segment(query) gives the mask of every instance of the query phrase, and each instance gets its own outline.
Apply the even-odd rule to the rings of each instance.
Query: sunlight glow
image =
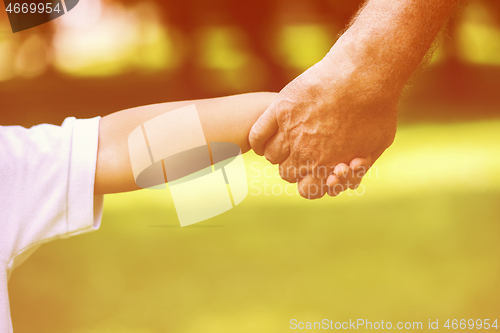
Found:
[[[222,27],[217,26],[204,29],[200,31],[198,40],[201,46],[201,55],[200,64],[205,67],[210,69],[231,70],[239,69],[247,64],[249,60],[247,55],[242,48],[242,42],[245,38],[244,34],[239,30],[233,27]]]
[[[471,3],[464,13],[463,22],[460,26],[458,34],[459,38],[458,43],[459,53],[463,59],[469,62],[486,65],[500,65],[500,30],[496,24],[494,19],[486,9],[478,3]]]
[[[329,33],[327,28],[321,25],[310,25],[289,25],[282,28],[278,36],[280,52],[280,56],[284,61],[287,66],[294,67],[303,71],[322,59],[332,46],[335,38]]]
[[[163,28],[152,3],[141,3],[135,8],[126,8],[117,3],[106,5],[97,0],[91,0],[86,6],[78,6],[66,15],[64,20],[59,21],[57,32],[54,38],[55,60],[55,66],[64,73],[80,76],[105,76],[119,74],[129,70],[140,69],[161,69],[175,66],[178,61],[173,51],[173,47],[167,30]],[[94,6],[96,12],[89,10],[89,6]]]

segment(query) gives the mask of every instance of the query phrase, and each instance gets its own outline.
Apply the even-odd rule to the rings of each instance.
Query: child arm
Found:
[[[95,194],[103,194],[130,191],[140,189],[135,183],[129,155],[128,138],[131,132],[143,123],[164,113],[194,104],[196,106],[205,137],[207,142],[229,142],[237,144],[243,153],[249,150],[248,135],[251,127],[270,104],[276,95],[275,93],[253,93],[210,99],[165,103],[143,106],[120,111],[103,117],[100,122],[98,151],[94,190]]]

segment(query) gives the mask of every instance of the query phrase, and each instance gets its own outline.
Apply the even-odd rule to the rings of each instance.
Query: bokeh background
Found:
[[[496,0],[473,1],[460,15],[454,18],[427,70],[415,80],[401,102],[398,134],[395,143],[382,157],[359,191],[311,202],[283,192],[286,183],[280,180],[265,160],[251,153],[245,154],[250,191],[248,198],[233,210],[199,224],[180,229],[169,192],[144,191],[106,196],[102,228],[97,232],[44,245],[12,275],[9,287],[15,332],[92,333],[290,332],[290,320],[306,321],[364,319],[372,321],[423,321],[425,331],[429,318],[442,324],[448,319],[500,319],[500,3]],[[254,91],[279,91],[285,84],[324,56],[359,5],[360,1],[320,0],[268,0],[238,1],[224,0],[140,1],[82,0],[74,10],[50,23],[12,35],[5,11],[0,12],[0,109],[2,125],[19,124],[28,127],[42,122],[60,124],[66,116],[93,117],[144,104],[211,97]]]

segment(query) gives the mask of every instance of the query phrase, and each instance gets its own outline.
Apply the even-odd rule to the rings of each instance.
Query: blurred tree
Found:
[[[224,0],[186,0],[182,1],[155,1],[164,15],[165,23],[179,28],[191,44],[182,68],[184,78],[190,82],[189,87],[195,87],[197,72],[195,64],[198,56],[196,49],[192,44],[195,34],[210,25],[235,26],[241,27],[248,37],[251,53],[258,58],[265,68],[266,80],[261,90],[279,90],[291,79],[283,72],[287,69],[275,59],[273,51],[276,41],[276,32],[283,23],[283,17],[287,16],[289,22],[302,23],[321,23],[327,25],[341,26],[345,25],[363,1],[309,0],[279,0],[275,1],[263,0],[244,1]],[[137,0],[120,0],[120,2],[127,4],[137,3]]]
[[[247,91],[233,83],[246,80],[260,74],[262,79],[248,89],[278,91],[310,63],[318,60],[326,50],[323,45],[333,45],[337,34],[349,21],[364,1],[318,0],[262,0],[246,1],[224,0],[149,0],[161,18],[161,23],[173,32],[177,39],[171,39],[173,52],[181,59],[167,69],[157,68],[148,72],[130,70],[114,76],[81,78],[61,75],[51,64],[52,32],[58,28],[53,22],[15,34],[3,34],[0,38],[4,40],[0,66],[0,79],[4,80],[0,85],[0,98],[12,112],[7,123],[21,123],[18,118],[29,119],[38,122],[49,113],[66,113],[69,106],[76,116],[92,116],[89,111],[102,114],[126,107],[174,99],[200,98]],[[412,89],[412,93],[425,103],[439,100],[457,104],[465,102],[473,103],[486,102],[491,104],[500,102],[500,96],[494,92],[500,84],[496,78],[500,68],[491,64],[474,63],[459,53],[464,51],[459,37],[466,15],[478,6],[485,8],[490,16],[494,18],[494,29],[500,26],[500,0],[473,0],[465,13],[452,19],[439,53],[441,57],[433,71],[419,77],[418,88]],[[203,68],[207,63],[203,47],[210,47],[215,55],[231,56],[231,52],[244,64],[244,69],[232,70],[228,64],[226,69]],[[128,11],[137,13],[138,4],[144,4],[144,0],[99,0],[104,4],[120,4]],[[212,74],[218,70],[232,73],[221,78],[228,79],[223,89],[212,89],[221,86]],[[310,58],[294,68],[294,62],[286,59],[291,51],[294,61],[306,55]],[[202,42],[211,35],[205,32],[214,31],[219,43]],[[319,33],[322,37],[312,36],[322,43],[307,42],[309,35]],[[298,30],[297,39],[306,39],[306,43],[299,42],[293,43],[293,37]],[[286,56],[280,50],[284,44],[290,47]],[[6,14],[0,18],[4,26],[8,27]],[[26,71],[27,63],[38,65]],[[305,53],[307,47],[320,49]],[[230,33],[216,35],[225,28]],[[29,110],[35,116],[22,116]],[[32,62],[33,57],[47,61]],[[34,98],[22,99],[27,93]],[[241,44],[234,43],[234,39],[241,39]],[[89,109],[90,103],[99,104]],[[105,94],[106,98],[94,99]],[[93,95],[93,100],[84,96]],[[289,41],[283,41],[284,35]],[[494,51],[489,57],[495,57]]]

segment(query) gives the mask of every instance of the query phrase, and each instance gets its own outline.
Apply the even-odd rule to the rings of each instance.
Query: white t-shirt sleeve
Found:
[[[79,120],[67,118],[61,126],[43,124],[28,129],[18,126],[0,126],[0,332],[12,332],[12,328],[7,290],[7,280],[14,267],[20,264],[41,244],[57,238],[67,237],[98,229],[101,221],[103,196],[94,196],[94,185],[97,156],[99,127],[100,117],[91,119]]]
[[[94,183],[98,144],[99,125],[100,117],[90,119],[67,118],[61,126],[43,124],[28,129],[18,126],[0,127],[0,252],[7,264],[8,276],[14,267],[20,264],[38,245],[57,238],[66,237],[98,229],[102,214],[102,196],[94,196]]]

